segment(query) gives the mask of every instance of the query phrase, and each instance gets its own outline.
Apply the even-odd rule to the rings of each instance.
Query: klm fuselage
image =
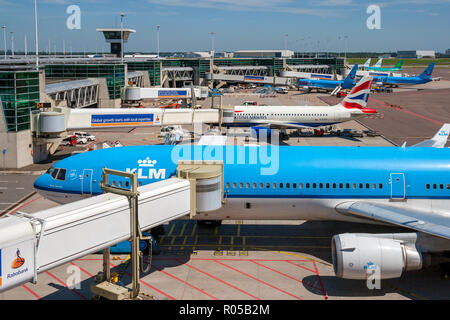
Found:
[[[224,192],[226,204],[216,212],[199,214],[198,219],[265,219],[362,221],[357,218],[342,215],[335,210],[336,206],[345,202],[366,199],[377,202],[394,202],[398,205],[406,204],[429,210],[449,209],[450,201],[450,149],[379,147],[247,147],[225,146],[216,147],[184,146],[139,146],[107,149],[80,154],[58,162],[51,170],[36,181],[35,188],[46,197],[61,203],[71,202],[82,198],[101,194],[102,167],[137,173],[139,185],[145,185],[176,176],[176,164],[178,160],[222,160],[224,164]],[[128,188],[126,179],[115,177],[110,179],[111,184]],[[64,175],[59,170],[66,170]]]

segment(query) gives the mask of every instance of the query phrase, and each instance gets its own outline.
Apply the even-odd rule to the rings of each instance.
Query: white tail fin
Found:
[[[432,139],[428,140],[426,140],[420,143],[413,146],[414,147],[429,147],[440,148],[444,148],[447,143],[450,132],[450,124],[444,124],[444,125],[436,134]]]
[[[370,67],[371,59],[370,57],[364,64],[363,67]]]
[[[376,64],[375,63],[374,67],[382,67],[382,64],[383,58],[380,58]]]

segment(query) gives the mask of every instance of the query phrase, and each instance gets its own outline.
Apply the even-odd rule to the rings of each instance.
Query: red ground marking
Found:
[[[69,263],[77,267],[82,271],[91,277],[94,277],[94,275],[93,275],[89,272],[86,270],[82,268],[78,265],[72,262]]]
[[[214,276],[191,265],[184,263],[184,265],[195,270],[212,278],[222,283],[251,297],[257,300],[261,300],[261,299],[239,288],[233,285]]]
[[[35,297],[39,300],[41,299],[41,297],[27,286],[25,284],[21,286],[23,287]]]
[[[250,278],[266,285],[270,287],[283,293],[293,297],[299,300],[303,300],[303,299],[292,294],[283,290],[268,283],[262,280],[256,278],[239,270],[220,262],[217,259],[215,262],[228,268],[244,275]]]
[[[299,279],[297,279],[279,271],[272,268],[266,266],[255,261],[249,260],[252,262],[258,265],[274,272],[289,278],[293,280],[308,286],[316,290],[322,291],[322,292],[324,291],[320,289],[309,283]]]
[[[328,298],[327,293],[324,288],[320,275],[318,270],[317,265],[315,261],[313,261],[316,272],[317,278],[318,276],[319,283],[322,289],[322,291],[324,295],[324,299],[327,300]]]
[[[394,108],[397,110],[402,111],[421,118],[438,124],[443,125],[443,123],[429,118],[413,112],[404,109]],[[371,99],[380,104],[384,107],[388,107],[393,108],[388,104],[386,103],[373,98],[371,98]]]
[[[292,261],[296,261],[295,260],[291,260],[287,261],[287,260],[285,261],[300,268],[304,269],[313,273],[316,273],[316,271],[300,265],[298,265],[292,262]],[[312,262],[314,261],[310,261],[308,262]]]
[[[172,300],[176,300],[175,298],[156,288],[142,280],[139,280],[139,282],[140,282],[152,289],[158,292]],[[112,263],[110,263],[111,266],[116,267],[118,267]],[[128,272],[124,272],[128,275],[130,276],[132,275]],[[101,260],[103,259],[98,259]]]
[[[56,280],[64,286],[82,298],[82,299],[87,300],[88,300],[85,296],[78,292],[77,290],[68,288],[67,284],[52,274],[50,272],[46,271],[47,274]]]
[[[15,209],[14,211],[10,212],[11,215],[15,214],[17,211],[21,209],[35,201],[41,198],[42,198],[42,196],[38,196],[38,197],[34,199],[29,201],[21,206]]]
[[[310,260],[294,260],[266,259],[235,259],[229,258],[231,259],[223,258],[191,258],[188,260],[181,260],[180,258],[170,257],[164,258],[166,257],[152,257],[153,262],[154,261],[176,261],[180,262],[195,261],[217,261],[215,260],[222,261],[251,261],[272,262],[285,262],[289,261],[300,262],[313,262]],[[102,261],[104,260],[99,258],[97,259],[91,259],[88,258],[84,259],[78,259],[75,261]],[[310,271],[314,273],[313,269]]]
[[[206,295],[215,300],[219,300],[219,299],[209,294],[195,286],[173,275],[166,272],[161,269],[157,268],[157,267],[152,265],[152,267],[160,272],[173,278],[183,283],[200,292]]]

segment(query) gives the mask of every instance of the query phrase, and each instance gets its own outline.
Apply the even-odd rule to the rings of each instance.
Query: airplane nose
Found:
[[[48,179],[47,174],[45,174],[41,176],[34,182],[34,187],[37,191],[44,190],[48,187]]]

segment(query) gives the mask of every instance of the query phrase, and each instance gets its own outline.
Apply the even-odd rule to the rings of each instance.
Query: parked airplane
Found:
[[[374,66],[366,68],[366,70],[373,71],[390,72],[396,72],[401,71],[403,70],[402,66],[403,64],[403,60],[400,60],[394,67],[390,68],[378,66]]]
[[[378,84],[390,86],[409,85],[413,85],[424,84],[432,81],[431,75],[432,75],[435,63],[431,63],[421,75],[412,77],[405,77],[383,76],[374,76],[374,82]]]
[[[450,148],[392,147],[296,147],[292,146],[268,147],[248,146],[158,146],[154,145],[104,149],[76,155],[58,162],[45,174],[37,179],[34,185],[37,191],[49,199],[62,203],[101,194],[102,168],[108,168],[136,173],[139,186],[149,184],[176,176],[177,160],[215,160],[224,162],[224,177],[222,186],[226,201],[221,209],[211,212],[199,212],[195,219],[202,220],[247,220],[325,220],[394,225],[411,229],[412,233],[372,234],[343,234],[334,236],[332,242],[332,255],[335,272],[339,277],[351,279],[367,279],[368,273],[378,269],[380,279],[399,278],[403,271],[419,270],[434,258],[443,259],[445,254],[450,254]],[[110,184],[129,189],[129,183],[124,177],[110,177]]]
[[[343,89],[350,89],[354,87],[356,83],[355,79],[357,70],[358,70],[358,65],[354,65],[351,71],[348,75],[344,80],[336,80],[314,79],[299,79],[298,83],[298,87],[308,92],[314,89],[319,90],[323,90],[332,91],[339,87]]]
[[[372,77],[365,77],[353,88],[350,94],[346,96],[342,103],[334,106],[236,106],[232,117],[227,117],[225,112],[223,123],[223,127],[252,127],[257,134],[262,130],[266,131],[272,129],[306,129],[319,128],[357,119],[372,114],[376,114],[377,110],[366,108],[372,83]],[[323,130],[316,132],[323,135]],[[283,130],[281,135],[285,135]]]

